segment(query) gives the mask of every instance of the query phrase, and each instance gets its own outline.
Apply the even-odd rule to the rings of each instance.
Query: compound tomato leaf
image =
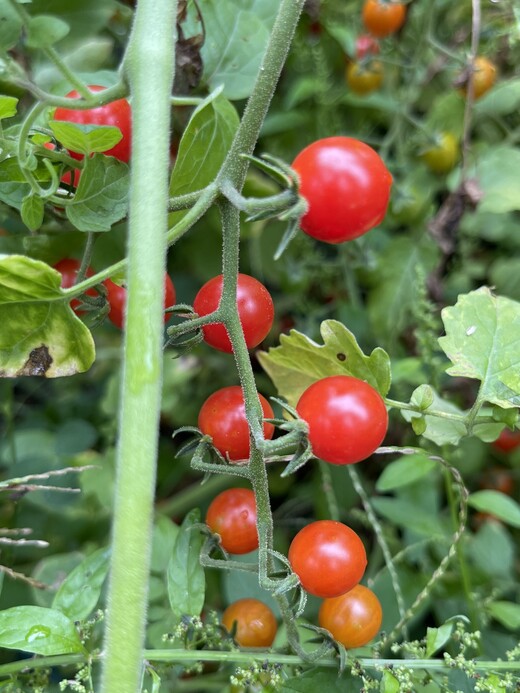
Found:
[[[480,512],[487,513],[497,518],[503,522],[517,528],[520,527],[520,505],[511,497],[501,492],[494,490],[482,490],[472,493],[468,498],[468,504]]]
[[[50,120],[49,125],[56,138],[63,146],[72,151],[87,155],[94,153],[107,151],[114,147],[122,138],[121,130],[118,127],[92,124],[81,124],[57,120]]]
[[[441,347],[453,364],[447,371],[450,375],[470,378],[480,380],[479,400],[507,408],[520,407],[520,356],[518,348],[520,341],[520,303],[510,299],[493,295],[489,288],[483,287],[475,291],[460,296],[455,306],[444,309],[441,313],[447,335],[438,339]]]
[[[114,158],[98,154],[89,159],[82,173],[76,193],[73,200],[66,208],[66,213],[69,220],[78,230],[86,232],[105,232],[110,230],[112,225],[124,218],[127,214],[128,200],[128,186],[129,170],[126,164]]]
[[[179,619],[184,615],[199,617],[204,604],[205,590],[205,577],[204,570],[200,562],[200,551],[205,538],[195,526],[200,520],[200,514],[198,510],[193,510],[186,515],[176,539],[168,566],[167,573],[167,583],[170,606],[175,617]]]
[[[46,656],[62,654],[81,653],[84,649],[74,624],[70,619],[59,611],[38,606],[19,606],[0,611],[0,647],[18,650]]]
[[[305,335],[293,329],[289,335],[281,335],[279,346],[257,354],[260,363],[275,385],[278,391],[291,405],[295,405],[303,391],[313,383],[322,378],[334,375],[351,375],[367,382],[384,396],[389,391],[391,379],[389,355],[381,348],[375,348],[369,356],[365,355],[359,346],[353,333],[339,321],[327,320],[321,323],[320,331],[324,341],[323,345],[318,344]]]
[[[170,196],[181,195],[201,189],[212,182],[224,161],[231,144],[239,123],[238,115],[231,103],[221,95],[217,93],[209,96],[194,112],[187,126],[181,139],[177,156],[170,183]],[[181,211],[170,214],[169,219],[170,227],[179,221],[186,212]]]
[[[25,375],[37,375],[49,378],[70,375],[88,370],[94,361],[95,353],[94,342],[90,332],[65,301],[60,287],[61,275],[43,262],[19,255],[0,255],[0,365],[0,377],[13,377]]]
[[[97,605],[106,576],[108,572],[110,551],[106,549],[99,549],[87,557],[75,568],[68,575],[62,583],[53,600],[52,608],[58,610],[72,620],[77,621],[85,620],[92,612]]]

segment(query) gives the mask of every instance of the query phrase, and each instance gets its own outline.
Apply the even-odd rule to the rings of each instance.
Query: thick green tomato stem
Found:
[[[167,213],[170,122],[170,98],[174,75],[177,4],[175,0],[140,0],[137,6],[134,23],[124,63],[132,98],[132,161],[130,181],[129,229],[127,282],[128,292],[117,460],[116,493],[112,534],[112,554],[101,693],[137,693],[141,686],[149,577],[162,373],[163,305],[166,251]]]

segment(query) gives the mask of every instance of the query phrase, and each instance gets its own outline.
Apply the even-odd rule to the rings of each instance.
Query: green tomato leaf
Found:
[[[454,623],[447,622],[438,628],[427,628],[426,647],[426,657],[429,658],[449,642],[454,628]]]
[[[95,355],[94,343],[90,332],[62,298],[60,286],[61,275],[43,262],[19,255],[0,255],[0,363],[0,377],[12,377],[26,375],[38,375],[48,377],[59,377],[85,371],[92,365]]]
[[[30,18],[28,23],[26,43],[29,48],[46,48],[51,46],[65,37],[69,32],[69,28],[68,24],[59,18],[47,15],[38,15]]]
[[[57,140],[65,147],[74,152],[86,155],[105,152],[115,146],[122,138],[122,134],[118,127],[112,126],[85,124],[77,124],[71,122],[51,120],[49,125]]]
[[[502,524],[496,521],[484,521],[476,534],[468,535],[468,552],[472,563],[480,573],[495,579],[511,581],[515,572],[515,565],[517,550],[516,542],[513,542],[511,534]]]
[[[23,201],[31,192],[31,188],[18,164],[18,160],[13,157],[0,162],[0,201],[21,211]],[[32,174],[38,182],[43,183],[50,181],[51,177],[49,172],[44,165],[37,161],[37,167],[32,169]]]
[[[520,149],[506,146],[495,146],[480,154],[476,170],[476,175],[484,196],[478,207],[479,212],[485,212],[504,213],[520,209],[520,183],[518,172],[520,165]]]
[[[159,515],[156,519],[153,531],[152,544],[151,570],[157,572],[161,572],[167,569],[168,565],[180,528],[165,515]]]
[[[488,513],[499,519],[505,523],[517,528],[520,527],[520,505],[513,499],[507,495],[498,491],[492,490],[483,490],[472,493],[468,498],[468,505],[481,512]]]
[[[496,601],[488,604],[487,609],[488,613],[497,621],[510,630],[516,630],[520,629],[520,605],[507,601]]]
[[[172,611],[175,617],[179,620],[183,615],[194,616],[200,616],[204,604],[205,590],[205,574],[199,558],[204,538],[200,531],[192,526],[200,521],[200,514],[198,510],[192,510],[185,517],[174,545],[167,572],[167,583],[169,599]]]
[[[98,154],[89,159],[81,175],[78,187],[73,200],[66,207],[66,213],[69,220],[79,231],[90,232],[105,232],[110,230],[112,225],[124,218],[127,213],[128,199],[129,171],[127,165],[112,157],[108,157]]]
[[[13,8],[9,0],[0,0],[0,51],[8,51],[16,45],[20,37],[22,26],[22,21],[17,12]]]
[[[398,526],[409,529],[411,525],[411,518],[413,518],[413,530],[419,534],[429,537],[442,537],[445,535],[438,517],[436,514],[429,514],[428,509],[422,507],[417,504],[407,501],[395,498],[379,497],[374,497],[372,503],[374,508],[378,514]]]
[[[481,381],[479,399],[506,408],[516,407],[520,406],[520,355],[518,349],[520,338],[520,304],[508,298],[494,296],[486,286],[475,291],[460,296],[455,306],[444,309],[441,313],[447,335],[439,339],[440,346],[454,365],[446,371],[451,375],[477,379]]]
[[[418,480],[427,475],[438,466],[436,462],[421,454],[414,454],[412,455],[406,455],[386,465],[376,484],[376,489],[380,492],[386,492],[413,483]]]
[[[413,424],[418,421],[422,422],[416,434],[421,435],[439,445],[449,444],[456,445],[468,433],[465,424],[461,421],[430,415],[427,412],[423,413],[401,410],[401,414],[405,420]],[[463,413],[457,406],[443,399],[428,385],[429,390],[433,395],[433,400],[430,408],[433,410],[450,414],[462,415]]]
[[[327,320],[321,323],[320,331],[324,341],[323,345],[318,344],[303,334],[295,330],[291,330],[290,335],[280,335],[280,346],[258,353],[259,362],[274,383],[280,395],[287,399],[288,403],[294,406],[305,389],[319,379],[334,375],[351,375],[367,382],[384,396],[389,390],[391,380],[389,356],[382,348],[375,348],[368,357],[363,353],[352,332],[340,322],[333,320]]]
[[[61,585],[53,600],[52,608],[58,610],[73,621],[83,621],[92,613],[98,602],[104,582],[108,572],[110,551],[106,549],[99,549],[87,557],[73,570],[68,575]]]
[[[36,231],[42,224],[44,216],[44,204],[42,199],[34,194],[30,194],[22,200],[21,211],[22,222],[32,231]]]
[[[494,87],[492,91],[488,92],[475,103],[474,111],[476,116],[482,115],[496,117],[500,115],[505,115],[516,112],[520,106],[520,78],[514,78],[507,80],[502,80]]]
[[[12,96],[0,95],[0,119],[9,118],[15,116],[17,112],[18,99]]]
[[[437,263],[438,251],[431,239],[424,237],[418,242],[410,242],[410,238],[396,237],[384,249],[380,255],[380,261],[374,273],[375,287],[369,294],[368,309],[370,321],[376,335],[383,339],[394,341],[410,323],[413,316],[412,312],[419,302],[425,277]]]
[[[170,183],[170,196],[174,196],[189,193],[203,188],[213,181],[226,157],[239,123],[238,115],[235,109],[223,96],[213,94],[195,110],[183,134]],[[179,221],[186,212],[182,211],[170,214],[169,221],[170,227]]]
[[[223,85],[225,96],[232,100],[247,98],[251,94],[279,4],[277,0],[203,0],[199,4],[206,30],[206,39],[201,50],[204,67],[203,79],[209,84],[211,90]]]
[[[0,611],[0,647],[24,651],[46,656],[53,655],[75,653],[80,653],[84,650],[77,631],[72,621],[59,611],[38,606],[19,606]]]

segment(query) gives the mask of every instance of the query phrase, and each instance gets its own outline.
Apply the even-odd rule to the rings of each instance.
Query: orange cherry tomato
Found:
[[[365,586],[358,584],[348,592],[337,597],[325,599],[320,607],[318,619],[320,627],[324,628],[330,632],[335,639],[349,649],[364,646],[373,639],[380,629],[382,621],[382,607],[376,595]]]
[[[277,629],[277,622],[274,614],[269,607],[259,600],[248,598],[238,600],[227,607],[222,616],[222,624],[231,632],[234,623],[236,622],[236,629],[235,640],[241,647],[252,647],[267,648],[271,646],[275,638]]]
[[[497,74],[497,69],[493,62],[483,56],[477,56],[474,61],[474,69],[473,82],[474,98],[478,99],[491,89],[496,80]]]
[[[367,30],[374,36],[378,38],[382,38],[394,33],[399,30],[404,23],[406,16],[406,5],[402,3],[384,0],[366,0],[363,6],[362,13],[362,20]]]

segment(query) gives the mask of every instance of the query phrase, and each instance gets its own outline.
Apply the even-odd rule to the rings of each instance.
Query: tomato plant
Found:
[[[245,407],[242,389],[238,386],[229,386],[218,390],[208,397],[200,409],[198,420],[198,425],[203,434],[211,436],[213,444],[222,455],[227,456],[233,461],[248,459],[250,450],[249,429],[245,413]],[[259,395],[264,418],[273,418],[274,413],[269,403],[263,396]],[[263,426],[264,438],[271,439],[274,433],[274,425],[264,422]]]
[[[238,273],[236,301],[239,316],[248,349],[252,349],[262,342],[269,332],[272,326],[274,318],[274,306],[271,296],[263,284],[253,277],[245,274]],[[223,276],[219,275],[211,279],[201,287],[196,296],[193,305],[195,312],[200,316],[206,315],[216,310],[220,302],[223,285]],[[221,323],[202,326],[204,339],[208,344],[221,351],[232,354],[232,346],[225,328]]]
[[[84,125],[88,124],[95,125],[114,126],[119,128],[122,134],[122,139],[112,148],[104,153],[109,156],[113,156],[126,163],[130,162],[131,150],[131,108],[129,102],[125,99],[119,99],[108,104],[91,109],[79,110],[57,107],[54,113],[54,120],[71,122]],[[105,87],[97,85],[89,85],[88,89],[92,92],[102,91]],[[80,98],[79,92],[73,90],[66,95],[70,98]],[[70,153],[73,158],[82,159],[82,155],[71,151]]]
[[[355,45],[355,56],[359,61],[368,56],[375,55],[380,53],[380,46],[378,40],[369,34],[361,34],[356,38]]]
[[[431,171],[435,173],[442,174],[447,173],[453,169],[459,158],[459,145],[457,140],[453,134],[449,132],[441,132],[435,139],[435,143],[423,152],[421,157]]]
[[[384,0],[366,0],[362,9],[362,20],[367,30],[374,36],[379,38],[383,38],[398,31],[404,23],[406,16],[406,5],[403,3]]]
[[[304,589],[311,594],[320,597],[334,597],[342,594],[353,588],[362,579],[367,563],[365,548],[359,536],[350,528],[342,523],[330,520],[322,520],[310,523],[297,533],[290,545],[288,556],[293,571],[297,574]]]
[[[107,298],[110,308],[108,315],[111,322],[120,329],[123,329],[127,294],[127,290],[125,286],[120,286],[109,279],[103,282],[107,292]],[[165,272],[164,295],[164,308],[174,306],[176,299],[176,293],[174,285],[169,275]],[[170,316],[166,313],[164,319],[166,323],[169,320]]]
[[[351,590],[337,597],[324,600],[319,611],[319,625],[329,631],[335,639],[348,649],[362,647],[371,641],[378,632],[381,626],[383,613],[380,601],[371,589],[359,584]]]
[[[70,258],[66,258],[59,261],[54,267],[62,276],[61,284],[62,288],[70,288],[75,285],[78,271],[79,271],[81,264],[78,260]],[[84,314],[86,312],[78,309],[81,300],[74,298],[70,303],[71,306],[78,315]],[[97,297],[98,295],[95,289],[89,289],[86,293],[90,296]],[[85,274],[86,278],[94,275],[92,268],[88,267]]]
[[[257,520],[255,495],[252,490],[243,488],[232,488],[224,491],[214,498],[210,504],[206,516],[206,523],[213,532],[220,535],[222,547],[231,554],[243,554],[248,553],[258,548]]]
[[[309,438],[315,456],[329,463],[342,465],[356,463],[369,457],[380,445],[385,437],[388,426],[388,416],[384,402],[378,392],[367,383],[354,377],[338,375],[322,379],[314,383],[304,391],[297,404],[296,409],[301,418],[306,421],[309,427]]]
[[[357,62],[351,62],[347,65],[346,72],[346,80],[348,85],[353,92],[359,95],[365,95],[380,88],[383,81],[384,73],[383,66],[380,61],[374,60],[367,64],[361,64]]]
[[[493,61],[484,56],[477,56],[474,61],[473,90],[475,99],[478,99],[490,90],[496,81],[497,73],[497,69]]]
[[[349,137],[331,137],[314,142],[300,152],[291,164],[300,177],[300,193],[307,200],[309,208],[300,221],[302,230],[313,238],[330,243],[340,243],[359,237],[380,223],[385,215],[390,195],[392,177],[381,158],[371,147],[360,141]]]
[[[512,430],[508,428],[504,428],[497,439],[492,444],[495,449],[503,453],[511,452],[520,446],[520,430]]]
[[[259,600],[250,598],[246,598],[235,601],[226,608],[222,616],[222,623],[230,633],[236,623],[235,641],[242,647],[249,647],[266,648],[271,646],[275,638],[277,630],[277,623],[275,615],[269,607]]]

